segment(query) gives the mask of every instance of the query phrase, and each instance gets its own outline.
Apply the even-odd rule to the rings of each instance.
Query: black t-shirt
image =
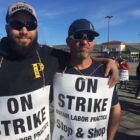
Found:
[[[81,72],[78,72],[72,65],[68,65],[66,66],[65,73],[72,74],[82,75],[83,74],[85,76],[91,76],[98,77],[107,78],[104,76],[105,70],[105,66],[107,66],[103,63],[98,62],[94,60],[92,61],[92,65],[89,67],[85,69],[79,71]],[[118,96],[115,88],[114,90],[112,100],[112,106],[118,103]]]

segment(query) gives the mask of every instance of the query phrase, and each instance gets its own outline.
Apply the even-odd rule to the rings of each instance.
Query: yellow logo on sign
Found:
[[[34,63],[36,64],[32,64],[35,76],[35,78],[40,78],[41,76],[41,71],[42,73],[44,69],[44,65],[41,63]]]

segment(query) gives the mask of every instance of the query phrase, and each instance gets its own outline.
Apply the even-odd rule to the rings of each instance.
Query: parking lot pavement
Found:
[[[140,140],[140,99],[136,99],[135,96],[136,89],[137,83],[136,78],[132,77],[135,79],[129,81],[127,85],[127,88],[122,88],[118,90],[119,100],[121,105],[122,111],[120,126],[117,133],[116,138],[115,140]]]

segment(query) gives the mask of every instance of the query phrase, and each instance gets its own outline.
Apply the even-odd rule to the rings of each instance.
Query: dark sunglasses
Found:
[[[25,23],[15,20],[13,20],[8,23],[11,27],[12,28],[16,30],[20,30],[24,27],[26,27],[28,31],[31,31],[37,28],[37,23],[34,21],[28,21]]]
[[[73,35],[69,35],[71,36],[69,37],[75,40],[78,40],[85,39],[85,38],[89,41],[93,41],[94,39],[94,35],[90,33],[77,33]]]

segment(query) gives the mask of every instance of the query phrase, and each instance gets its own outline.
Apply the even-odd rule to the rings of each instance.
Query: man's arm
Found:
[[[121,108],[119,103],[118,103],[111,108],[109,123],[108,126],[108,139],[106,140],[114,140],[115,135],[119,126],[121,114]]]
[[[108,82],[109,87],[112,87],[117,83],[118,79],[118,69],[116,64],[114,60],[107,58],[99,58],[95,57],[93,58],[97,61],[106,62],[107,64],[107,66],[105,70],[105,76],[109,75],[110,71],[111,73],[111,75]]]

